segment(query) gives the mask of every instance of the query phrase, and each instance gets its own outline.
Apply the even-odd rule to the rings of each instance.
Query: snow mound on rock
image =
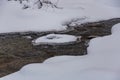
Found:
[[[72,35],[60,34],[48,34],[48,35],[41,37],[40,37],[33,41],[35,44],[35,45],[44,44],[53,44],[66,43],[73,42],[77,40],[77,37]]]

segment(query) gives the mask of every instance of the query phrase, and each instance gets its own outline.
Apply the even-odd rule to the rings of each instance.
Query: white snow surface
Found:
[[[52,44],[50,43],[54,44],[67,43],[76,41],[77,37],[73,36],[73,35],[59,34],[48,34],[48,35],[41,37],[40,37],[33,41],[35,45],[44,44]]]
[[[43,63],[34,64],[30,64],[25,66],[19,71],[15,73],[14,73],[2,78],[0,78],[0,80],[120,80],[120,59],[120,23],[118,24],[116,24],[112,29],[112,35],[103,37],[96,38],[91,40],[90,42],[90,46],[88,48],[88,55],[82,56],[76,56],[78,57],[72,56],[59,56],[48,59]]]
[[[56,6],[63,8],[61,9],[52,8],[44,5],[42,9],[38,9],[34,8],[37,6],[35,6],[31,3],[37,0],[31,0],[31,2],[27,4],[32,7],[29,9],[24,10],[22,9],[21,8],[22,5],[15,1],[9,2],[5,2],[8,0],[0,0],[0,33],[12,32],[16,32],[33,31],[57,31],[64,30],[66,29],[65,23],[74,19],[79,18],[80,20],[76,22],[79,24],[87,22],[97,21],[102,20],[113,18],[120,17],[120,5],[119,7],[120,1],[118,0],[49,0],[52,2],[56,4],[58,5]],[[81,18],[85,18],[86,19],[81,19]],[[26,4],[25,2],[23,3]]]
[[[38,63],[30,64],[25,66],[19,71],[4,77],[0,78],[0,80],[120,80],[120,51],[120,23],[115,25],[112,29],[112,35],[93,39],[90,41],[90,45],[88,48],[88,55],[82,56],[58,56],[48,59],[43,63]],[[0,0],[0,33],[13,32],[34,31],[43,31],[64,30],[66,29],[65,22],[67,22],[73,19],[80,18],[80,21],[78,21],[78,24],[86,22],[96,21],[100,20],[113,18],[118,17],[120,17],[120,1],[118,0],[59,0],[58,5],[57,3],[58,6],[64,8],[62,9],[58,9],[52,8],[45,6],[41,9],[35,9],[35,8],[31,3],[29,4],[33,7],[31,9],[23,10],[21,9],[21,5],[20,5],[16,2],[8,2],[7,4],[6,0]],[[56,2],[58,0],[51,0],[52,2]],[[85,18],[86,19],[81,19],[81,18]]]

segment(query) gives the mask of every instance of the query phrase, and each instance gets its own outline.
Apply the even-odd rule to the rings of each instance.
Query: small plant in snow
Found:
[[[89,18],[85,16],[84,17],[78,18],[74,18],[70,20],[63,23],[63,25],[67,26],[69,28],[73,28],[74,25],[74,27],[80,25],[82,23],[87,22],[85,21]]]
[[[56,8],[60,9],[61,8],[57,6],[58,1],[60,1],[58,0],[57,1],[56,3],[54,3],[49,0],[7,0],[10,1],[17,1],[21,4],[23,5],[23,9],[31,8],[31,7],[35,6],[39,9],[40,9],[44,6],[55,8]]]

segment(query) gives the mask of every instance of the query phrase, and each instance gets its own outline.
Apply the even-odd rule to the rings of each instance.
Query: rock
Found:
[[[27,39],[28,38],[20,37],[21,36],[15,37],[11,36],[11,37],[0,38],[0,65],[1,63],[0,68],[0,76],[4,76],[4,72],[5,74],[5,75],[9,73],[14,72],[18,70],[24,65],[28,64],[29,63],[37,62],[41,62],[45,60],[45,59],[49,57],[50,56],[47,56],[45,52],[40,51],[36,51],[31,43],[31,40]]]
[[[74,42],[70,43],[58,44],[52,44],[54,45],[48,44],[43,44],[35,46],[37,50],[40,50],[48,53],[49,54],[54,55],[52,56],[65,55],[72,55],[76,56],[79,55],[83,55],[87,54],[87,46],[86,46],[84,41],[80,42]]]
[[[68,34],[75,35],[88,36],[92,36],[90,35],[97,36],[103,36],[111,34],[111,30],[112,26],[120,22],[120,18],[114,18],[116,19],[105,20],[97,22],[91,22],[82,24],[78,26],[75,26],[74,29],[70,30],[67,32],[65,33]],[[74,26],[70,26],[68,27],[72,27]]]
[[[46,59],[54,56],[63,55],[72,55],[76,56],[81,55],[86,55],[87,53],[87,49],[89,41],[93,38],[101,36],[110,35],[111,33],[111,29],[114,24],[120,23],[120,18],[113,18],[115,19],[106,20],[97,22],[87,23],[76,26],[70,26],[69,25],[68,30],[62,31],[58,31],[40,32],[24,32],[8,33],[4,33],[0,34],[0,77],[1,77],[19,70],[22,67],[27,64],[33,63],[37,63],[42,62]],[[37,38],[51,33],[62,34],[67,34],[71,35],[78,36],[78,38],[76,42],[69,43],[65,44],[53,45],[45,45],[43,44],[35,46],[32,44],[32,40],[36,39]]]

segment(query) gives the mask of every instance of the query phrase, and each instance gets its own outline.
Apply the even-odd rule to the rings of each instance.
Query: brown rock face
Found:
[[[40,63],[44,61],[46,59],[54,56],[65,55],[72,55],[76,56],[81,55],[86,55],[87,53],[87,49],[89,40],[96,37],[101,36],[103,36],[111,34],[111,29],[114,24],[120,23],[120,18],[107,20],[97,22],[89,23],[82,24],[78,26],[70,26],[69,25],[68,30],[64,31],[60,31],[56,32],[57,31],[43,32],[25,32],[19,33],[21,32],[13,33],[6,33],[0,34],[0,75],[1,77],[19,70],[22,67],[27,64],[34,63]],[[77,41],[73,43],[66,44],[52,45],[43,45],[45,44],[35,46],[32,44],[32,40],[37,38],[38,37],[46,35],[51,33],[62,34],[69,34],[77,36],[82,36],[81,41]],[[28,36],[31,36],[31,38],[28,38]]]
[[[7,37],[5,38],[0,38],[0,76],[3,76],[7,74],[18,70],[24,65],[29,63],[38,62],[42,62],[45,58],[44,53],[45,55],[45,53],[38,50],[38,51],[35,50],[31,43],[31,40],[27,39],[23,37]]]

